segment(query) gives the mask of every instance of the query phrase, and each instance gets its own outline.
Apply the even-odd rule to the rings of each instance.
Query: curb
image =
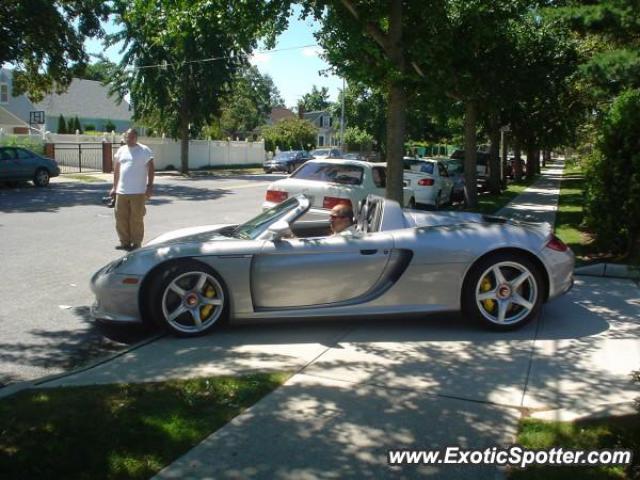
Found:
[[[602,263],[594,263],[596,264],[587,265],[576,268],[574,272],[576,276],[590,276],[626,279],[640,280],[640,267],[636,267],[622,264]]]
[[[158,333],[150,337],[135,344],[127,348],[83,366],[73,369],[69,371],[45,376],[38,379],[10,384],[0,389],[0,400],[6,398],[24,390],[35,388],[41,385],[58,379],[72,376],[97,367],[110,362],[137,349],[154,342],[162,337],[166,336],[166,333]]]
[[[629,415],[638,413],[634,402],[626,402],[622,403],[600,405],[593,408],[582,409],[578,408],[574,409],[566,408],[556,409],[536,412],[531,414],[529,418],[546,421],[572,422],[577,420],[586,419],[597,419],[615,416]]]

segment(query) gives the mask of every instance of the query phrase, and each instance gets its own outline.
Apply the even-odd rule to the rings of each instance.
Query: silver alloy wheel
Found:
[[[481,314],[490,322],[500,325],[510,325],[518,323],[527,317],[534,310],[538,297],[538,287],[536,279],[533,273],[520,263],[509,261],[503,261],[495,264],[486,270],[480,277],[475,287],[475,295],[477,306]]]
[[[46,186],[49,182],[49,174],[47,170],[42,168],[36,172],[35,178],[35,182],[37,186]]]
[[[164,289],[161,305],[165,320],[173,329],[186,334],[193,334],[204,331],[213,325],[220,317],[224,308],[225,301],[223,288],[217,280],[210,274],[201,271],[185,272],[176,278]]]

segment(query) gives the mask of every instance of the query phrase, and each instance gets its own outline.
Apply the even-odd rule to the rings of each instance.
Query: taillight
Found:
[[[434,185],[434,179],[430,178],[422,178],[424,179],[420,179],[417,183],[421,186],[430,186]]]
[[[337,205],[341,204],[346,205],[350,208],[352,208],[352,204],[350,200],[349,199],[334,197],[324,197],[323,202],[323,208],[327,209],[331,209]]]
[[[564,252],[568,250],[568,246],[563,242],[559,238],[552,234],[546,245],[546,247],[559,252]]]
[[[288,193],[283,191],[267,190],[266,195],[266,201],[267,201],[275,203],[279,203],[287,199],[288,197]]]

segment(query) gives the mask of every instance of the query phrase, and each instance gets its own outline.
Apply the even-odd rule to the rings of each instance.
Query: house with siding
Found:
[[[318,129],[317,134],[316,144],[318,147],[327,146],[335,146],[339,145],[338,131],[334,127],[334,120],[330,112],[326,110],[320,111],[302,112],[302,118],[310,122]]]
[[[57,133],[59,116],[63,115],[67,122],[77,116],[83,128],[87,125],[93,125],[97,131],[106,131],[107,124],[112,123],[116,128],[116,132],[122,132],[131,126],[133,113],[129,104],[125,101],[118,104],[116,98],[109,96],[108,87],[103,85],[98,81],[80,79],[74,78],[66,93],[60,94],[49,94],[41,102],[33,103],[24,95],[15,97],[11,94],[12,88],[12,71],[3,67],[0,71],[0,106],[29,125],[31,112],[44,112],[45,130]]]

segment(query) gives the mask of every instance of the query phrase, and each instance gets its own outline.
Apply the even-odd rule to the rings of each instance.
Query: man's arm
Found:
[[[113,177],[113,186],[110,192],[110,196],[115,196],[119,180],[120,174],[120,164],[117,160],[114,164]]]
[[[147,164],[147,176],[146,197],[149,198],[152,196],[153,190],[153,186],[155,174],[155,170],[154,161],[152,157]]]

